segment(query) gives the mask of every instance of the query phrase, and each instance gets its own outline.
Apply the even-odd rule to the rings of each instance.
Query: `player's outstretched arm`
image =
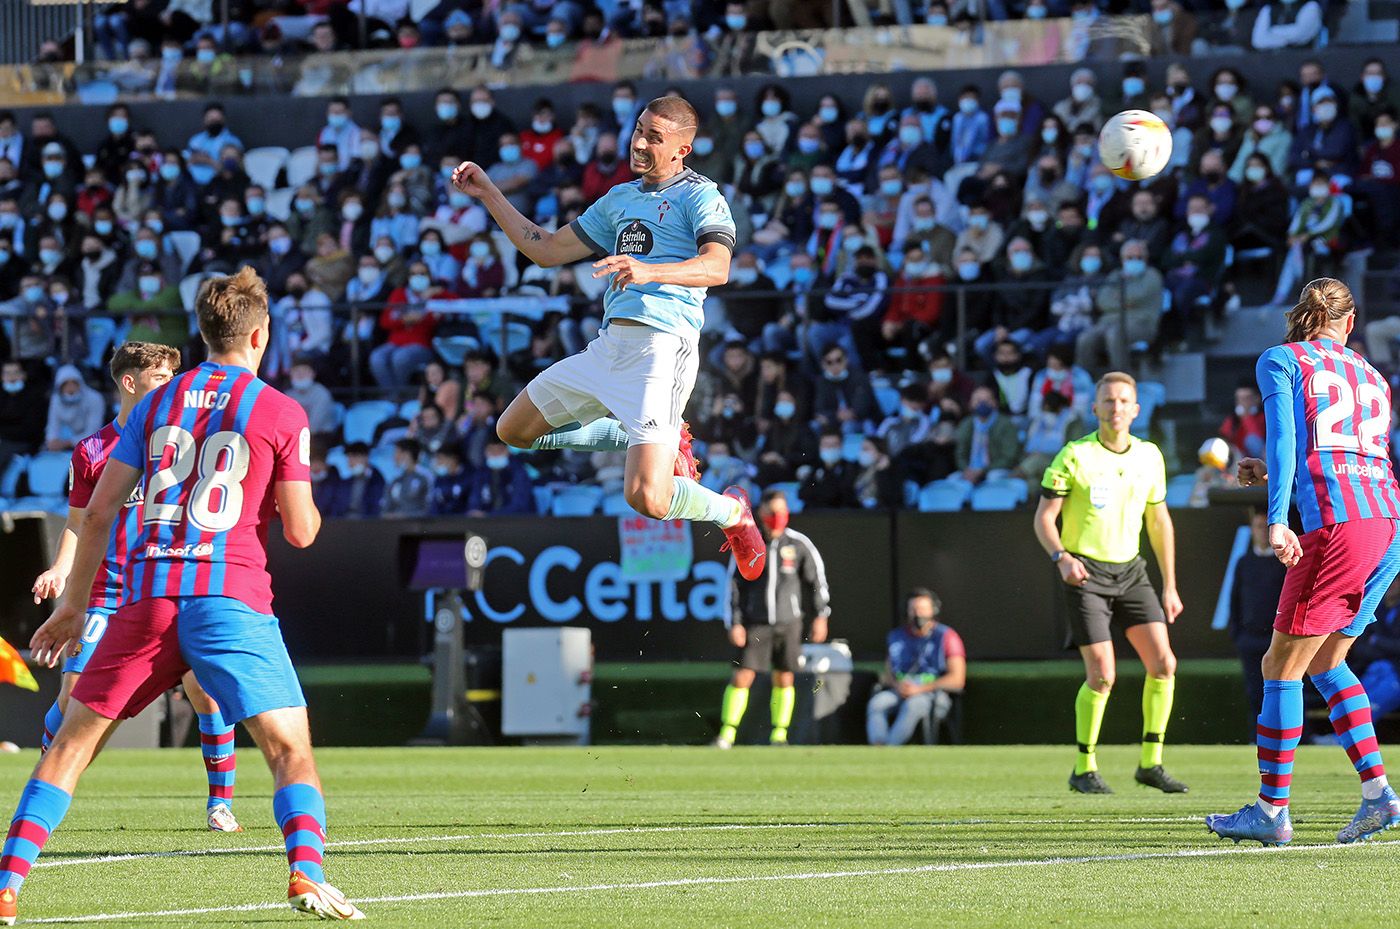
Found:
[[[594,263],[594,279],[612,274],[611,288],[622,290],[629,284],[659,283],[690,287],[703,287],[720,286],[728,282],[731,253],[726,245],[716,242],[707,242],[700,247],[697,257],[681,262],[649,264],[627,255],[609,256]]]
[[[57,553],[51,566],[38,576],[32,588],[35,605],[40,604],[45,599],[61,597],[64,592],[67,578],[72,569],[77,545],[78,534],[86,509],[70,506],[65,526],[61,534]]]
[[[295,548],[305,548],[313,544],[321,528],[322,518],[313,500],[311,483],[304,481],[278,481],[274,487],[285,540]]]
[[[454,172],[452,181],[457,189],[479,200],[518,250],[540,267],[549,267],[581,261],[593,254],[592,249],[580,240],[571,227],[567,226],[555,232],[549,232],[527,218],[516,209],[490,179],[483,168],[472,162],[463,162]]]
[[[139,470],[113,458],[108,461],[94,490],[77,534],[77,545],[64,599],[47,621],[36,630],[30,644],[36,662],[51,667],[56,665],[69,645],[78,641],[92,585],[105,557],[113,524],[137,484],[141,474]]]

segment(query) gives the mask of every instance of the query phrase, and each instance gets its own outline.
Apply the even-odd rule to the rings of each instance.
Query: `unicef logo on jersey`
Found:
[[[654,241],[652,233],[648,227],[639,219],[635,219],[618,234],[616,254],[621,255],[649,255],[653,249]]]
[[[1111,493],[1111,489],[1108,485],[1100,483],[1091,484],[1090,491],[1090,501],[1092,506],[1096,509],[1103,509],[1110,501]]]

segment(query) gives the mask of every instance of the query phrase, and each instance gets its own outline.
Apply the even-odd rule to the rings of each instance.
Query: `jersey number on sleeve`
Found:
[[[1387,453],[1382,442],[1391,418],[1390,404],[1384,390],[1374,383],[1364,382],[1355,388],[1342,376],[1332,371],[1318,370],[1308,378],[1308,392],[1313,398],[1329,400],[1329,405],[1320,411],[1315,421],[1315,445],[1318,449],[1357,452],[1372,457],[1385,457]],[[1362,418],[1356,426],[1356,436],[1342,432],[1342,424],[1353,420],[1359,402]]]
[[[146,492],[145,523],[176,524],[188,513],[189,522],[199,529],[210,532],[223,532],[232,529],[240,519],[243,503],[242,479],[249,473],[250,450],[246,440],[239,432],[223,431],[207,436],[201,448],[196,448],[196,439],[189,431],[177,426],[167,425],[159,428],[151,436],[148,453],[152,461],[161,462],[169,451],[169,463],[152,474]],[[187,506],[169,500],[183,498],[180,490],[196,470],[198,479],[189,493]]]

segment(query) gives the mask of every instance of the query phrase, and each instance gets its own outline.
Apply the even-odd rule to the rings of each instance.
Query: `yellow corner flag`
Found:
[[[26,664],[14,647],[0,637],[0,683],[9,683],[26,690],[39,691],[39,686]]]

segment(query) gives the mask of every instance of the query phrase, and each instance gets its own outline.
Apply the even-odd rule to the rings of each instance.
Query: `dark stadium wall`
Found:
[[[1174,61],[1182,60],[1201,83],[1218,67],[1248,65],[1246,77],[1254,97],[1272,93],[1279,79],[1296,79],[1299,65],[1312,57],[1322,61],[1334,78],[1350,89],[1365,60],[1376,55],[1388,60],[1394,53],[1393,45],[1336,46],[1319,51],[1280,51],[1244,59],[1238,56],[1218,55],[1182,59],[1167,56],[1146,61],[1153,86],[1161,86],[1166,67]],[[218,98],[226,107],[230,127],[247,146],[312,144],[325,116],[326,97],[253,97],[230,96]],[[836,75],[781,79],[799,112],[813,112],[821,95],[835,92],[855,111],[870,83],[882,82],[903,97],[914,79],[930,72],[939,82],[940,102],[954,101],[959,88],[970,83],[982,87],[985,100],[995,100],[996,79],[1002,68],[948,72],[905,71],[886,74]],[[570,83],[561,85],[493,88],[499,108],[520,124],[527,123],[534,100],[548,96],[567,119],[580,102],[605,102],[612,86],[605,83]],[[154,127],[161,145],[183,144],[200,129],[205,99],[130,102],[133,127]],[[38,111],[53,112],[60,129],[84,151],[95,150],[105,134],[105,106],[16,107],[22,129],[27,129],[29,116]],[[749,108],[761,87],[778,79],[767,75],[732,78],[671,81],[643,80],[635,82],[643,99],[674,85],[687,91],[708,117],[715,87],[733,87]],[[1065,96],[1071,72],[1081,64],[1035,66],[1027,89],[1048,104]],[[1097,72],[1107,111],[1112,109],[1122,72],[1119,62],[1095,61],[1081,63]],[[432,119],[433,91],[400,94],[408,117],[422,127]],[[376,125],[379,101],[389,94],[352,97],[352,114],[361,124]],[[456,89],[465,94],[472,88],[465,86]]]

